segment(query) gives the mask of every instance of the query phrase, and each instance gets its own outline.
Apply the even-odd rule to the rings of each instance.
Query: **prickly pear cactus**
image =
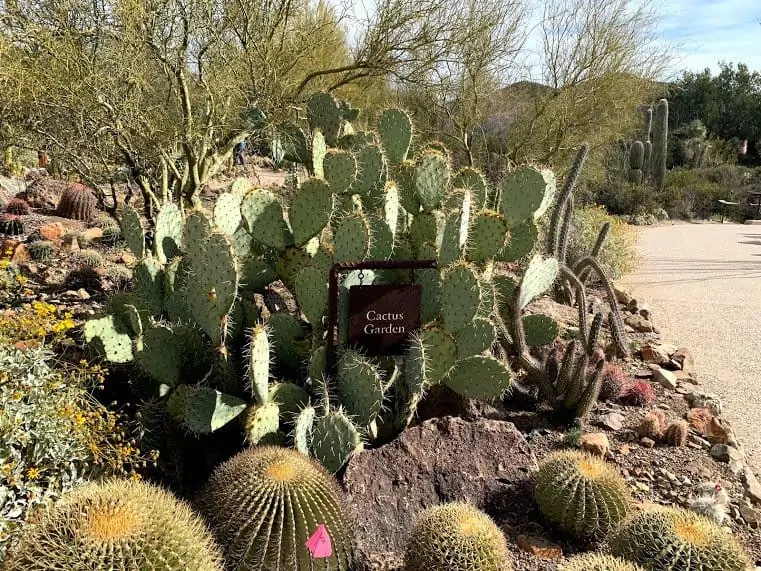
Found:
[[[308,99],[306,123],[277,125],[275,137],[283,159],[301,164],[311,175],[282,196],[244,180],[236,181],[220,196],[209,215],[197,210],[183,215],[174,203],[159,209],[153,243],[147,240],[144,224],[135,210],[124,209],[121,232],[138,259],[130,302],[109,306],[108,315],[91,320],[85,327],[86,339],[110,361],[135,364],[151,382],[140,388],[162,406],[181,433],[213,443],[208,434],[237,427],[248,443],[281,442],[317,459],[332,472],[338,471],[364,446],[385,443],[414,421],[417,406],[428,389],[440,383],[466,397],[497,398],[510,389],[513,374],[503,355],[512,351],[506,326],[513,304],[499,262],[521,262],[535,247],[538,235],[536,221],[554,200],[555,180],[551,172],[537,167],[520,167],[494,190],[474,168],[452,171],[450,156],[441,144],[426,144],[412,157],[413,125],[406,112],[393,108],[382,113],[375,133],[356,131],[351,124],[359,112],[328,94],[318,93]],[[410,272],[385,270],[344,273],[340,284],[338,304],[340,351],[336,370],[328,371],[325,363],[329,275],[335,262],[406,260],[436,260],[438,268],[414,272],[422,291],[420,330],[394,361],[368,359],[360,348],[346,346],[347,293],[353,285],[409,283]],[[554,284],[560,268],[554,257],[532,258],[522,282],[519,311]],[[526,334],[532,347],[550,343],[557,332],[554,322],[526,318]]]

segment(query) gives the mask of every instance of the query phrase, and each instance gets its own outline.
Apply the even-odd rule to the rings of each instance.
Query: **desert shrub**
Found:
[[[661,206],[656,192],[651,186],[644,184],[636,184],[616,178],[600,181],[589,181],[588,186],[588,192],[595,202],[604,206],[608,212],[618,215],[630,215],[641,214],[658,210]]]
[[[35,301],[30,304],[26,304],[13,311],[9,310],[0,315],[0,343],[12,344],[18,341],[27,341],[34,340],[40,342],[44,341],[53,342],[61,340],[71,328],[75,326],[71,313],[59,311],[54,305],[39,301]]]
[[[568,249],[568,257],[571,262],[589,254],[594,246],[603,225],[607,222],[611,224],[611,229],[604,245],[598,257],[609,278],[614,280],[632,271],[636,264],[637,256],[635,246],[635,234],[629,226],[616,217],[609,215],[605,208],[601,206],[588,206],[575,209]]]
[[[130,436],[119,418],[99,404],[90,391],[103,384],[104,370],[81,361],[77,366],[54,362],[53,354],[44,346],[22,350],[0,344],[0,497],[4,500],[0,505],[0,557],[23,527],[25,519],[33,509],[59,497],[63,493],[90,478],[115,474],[133,474],[136,466],[147,460],[130,442]]]
[[[664,207],[673,216],[689,219],[697,218],[702,219],[708,218],[719,209],[718,199],[731,200],[731,191],[729,186],[725,186],[714,180],[708,178],[705,171],[701,169],[673,169],[667,175],[666,186],[664,190]]]
[[[25,287],[29,279],[20,273],[17,265],[6,259],[0,261],[0,308],[13,307],[19,305],[27,294],[31,292]],[[13,255],[13,248],[11,247],[3,253],[6,255]]]

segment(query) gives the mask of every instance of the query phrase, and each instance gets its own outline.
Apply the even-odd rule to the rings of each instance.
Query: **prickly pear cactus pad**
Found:
[[[470,260],[478,262],[494,259],[503,247],[508,236],[508,228],[503,216],[495,212],[489,211],[483,211],[473,219],[470,225],[470,233],[467,240],[467,255]]]
[[[160,488],[141,482],[115,480],[106,483],[88,484],[68,493],[57,503],[43,512],[36,523],[27,529],[3,565],[4,571],[45,571],[56,569],[71,571],[111,571],[117,569],[149,571],[223,571],[221,554],[201,520],[184,504]]]
[[[138,259],[142,259],[145,255],[145,232],[139,214],[133,209],[126,206],[120,219],[120,226],[122,234],[130,249]]]
[[[639,564],[652,571],[743,571],[749,568],[749,560],[735,539],[707,518],[690,511],[679,508],[655,508],[639,512],[624,522],[616,531],[611,541],[611,547],[614,554]]]
[[[339,223],[335,231],[334,240],[334,256],[336,262],[350,260],[363,260],[368,256],[369,252],[371,236],[368,222],[362,214],[353,214],[343,218]]]
[[[375,420],[381,411],[384,395],[384,389],[383,380],[377,366],[357,352],[349,350],[343,353],[338,362],[337,384],[342,404],[346,409],[348,414],[354,418],[356,423],[362,426],[367,426]]]
[[[173,392],[170,396],[168,408],[174,415],[177,421],[182,423],[189,430],[195,434],[210,434],[229,423],[241,414],[246,408],[246,402],[236,397],[219,392],[209,387],[187,387],[183,385]]]
[[[333,473],[338,472],[348,461],[353,454],[362,450],[362,444],[359,432],[353,422],[342,410],[330,412],[316,421],[313,427],[310,448],[312,455],[328,470]]]
[[[490,349],[496,338],[496,332],[494,324],[488,319],[483,317],[477,317],[456,333],[456,339],[457,353],[460,358],[463,358],[479,354]]]
[[[554,194],[554,187],[555,183],[554,176],[550,176],[550,171],[541,170],[531,166],[525,166],[506,174],[501,184],[500,193],[500,211],[505,217],[508,224],[511,228],[518,225],[527,220],[534,219],[535,215],[545,204],[545,196],[549,193]],[[551,204],[551,198],[547,205]]]
[[[289,221],[293,231],[293,238],[297,246],[302,246],[321,231],[329,223],[333,208],[333,197],[328,183],[319,179],[309,179],[303,183],[294,196],[288,213]]]
[[[423,512],[415,523],[411,532],[405,555],[405,571],[512,571],[512,566],[504,535],[491,518],[474,507],[463,503],[451,503],[433,507]]]
[[[214,221],[218,229],[229,236],[233,235],[242,223],[242,217],[240,208],[243,196],[243,194],[231,192],[220,194],[214,207]]]
[[[354,156],[348,151],[333,149],[329,149],[326,154],[323,165],[325,179],[329,185],[332,192],[338,194],[342,194],[348,192],[356,180],[358,172],[357,162]]]
[[[558,261],[554,258],[544,259],[538,255],[532,258],[521,282],[521,286],[519,303],[521,308],[524,308],[536,298],[546,292],[552,285],[557,278],[559,270]]]
[[[519,260],[530,253],[533,249],[538,239],[538,230],[533,221],[528,220],[509,230],[509,234],[506,240],[506,244],[496,257],[497,260],[505,262],[514,262]]]
[[[307,111],[309,123],[312,129],[319,128],[324,136],[326,141],[329,146],[335,146],[338,137],[340,133],[342,122],[342,116],[337,102],[333,96],[328,93],[320,92],[312,95],[309,100],[307,106]]]
[[[325,571],[349,571],[353,559],[351,534],[342,511],[339,487],[332,476],[314,461],[296,451],[283,448],[265,446],[249,448],[218,467],[199,495],[198,506],[210,522],[212,530],[225,550],[228,568],[250,571],[311,571],[316,568]],[[332,543],[332,556],[322,559],[314,559],[306,545],[307,541],[320,525],[324,525]]]
[[[255,189],[244,196],[241,205],[241,213],[253,238],[262,245],[281,251],[294,242],[290,230],[284,219],[282,205],[278,199],[272,192],[262,189]]]
[[[581,537],[590,537],[606,534],[616,527],[627,515],[630,499],[626,483],[614,468],[600,459],[589,454],[575,451],[565,451],[551,454],[540,464],[534,491],[534,497],[543,516],[563,531]]]
[[[164,286],[164,273],[161,266],[155,258],[148,257],[141,261],[136,267],[134,271],[134,287],[137,294],[144,302],[148,310],[154,315],[158,315],[161,311],[163,306]]]
[[[184,361],[183,348],[179,339],[175,336],[170,328],[163,325],[158,325],[145,331],[142,338],[141,350],[136,353],[135,359],[141,369],[160,383],[172,388],[181,381],[183,361]]]
[[[250,405],[242,415],[246,442],[251,445],[257,445],[272,438],[278,431],[280,420],[280,413],[278,405],[272,402],[261,405]]]
[[[188,307],[194,319],[210,338],[215,345],[219,345],[225,337],[229,324],[227,319],[231,311],[237,295],[239,277],[235,257],[229,242],[223,234],[213,233],[205,243],[201,251],[193,254],[194,266],[186,285]]]
[[[460,264],[447,269],[443,274],[441,280],[441,311],[444,324],[448,331],[455,333],[471,322],[476,315],[481,302],[481,293],[479,281],[472,268],[465,264]]]
[[[444,379],[444,383],[450,388],[459,394],[466,397],[487,399],[499,397],[510,388],[512,377],[510,370],[500,361],[490,356],[478,355],[459,360],[455,364]]]
[[[380,136],[381,142],[387,158],[390,163],[400,163],[406,160],[412,138],[412,124],[409,115],[400,109],[387,109],[382,113],[378,129]]]
[[[113,315],[107,315],[102,317],[87,321],[84,326],[84,336],[87,343],[93,345],[99,353],[112,363],[126,363],[133,360],[132,341],[129,328],[124,325]]]
[[[541,347],[551,344],[559,334],[559,327],[557,322],[547,315],[537,314],[527,315],[523,317],[523,323],[526,339],[526,343],[531,347]]]
[[[372,202],[375,197],[376,198],[382,188],[385,164],[381,148],[376,145],[369,145],[360,150],[357,155],[358,173],[355,184],[351,187],[351,192],[360,195],[368,207]]]
[[[251,393],[258,403],[263,404],[269,401],[269,366],[271,358],[269,337],[265,328],[258,325],[253,327],[250,333],[250,339],[247,352],[248,374]]]
[[[475,209],[480,209],[485,207],[487,196],[487,185],[483,175],[473,168],[466,167],[459,171],[455,176],[452,182],[452,186],[457,189],[468,189],[471,193],[473,205]]]
[[[430,212],[440,206],[448,188],[450,176],[449,164],[447,158],[441,153],[434,151],[428,151],[418,159],[414,173],[414,181],[417,197],[424,211]]]
[[[441,380],[454,365],[458,356],[457,349],[454,338],[442,328],[438,327],[428,327],[420,332],[419,337],[419,341],[422,346],[422,353],[415,358],[423,361],[416,367],[424,367],[426,372],[425,377],[428,382],[432,384]]]
[[[179,253],[183,232],[183,219],[182,214],[178,206],[173,203],[167,203],[161,207],[156,218],[154,241],[154,247],[157,259],[160,263],[164,263]]]

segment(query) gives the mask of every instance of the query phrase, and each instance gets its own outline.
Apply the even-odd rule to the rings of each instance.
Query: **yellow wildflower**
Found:
[[[40,471],[36,468],[32,467],[27,470],[27,477],[28,479],[33,481],[38,479],[40,475]]]

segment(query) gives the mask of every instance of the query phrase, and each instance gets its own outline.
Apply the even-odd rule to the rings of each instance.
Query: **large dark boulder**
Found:
[[[490,513],[498,512],[505,507],[506,498],[525,489],[527,481],[538,464],[525,439],[511,422],[481,419],[470,422],[457,417],[434,418],[407,430],[396,440],[382,447],[359,454],[352,458],[343,479],[358,544],[359,569],[369,571],[393,570],[401,567],[407,537],[415,518],[428,507],[451,501],[466,501]]]

